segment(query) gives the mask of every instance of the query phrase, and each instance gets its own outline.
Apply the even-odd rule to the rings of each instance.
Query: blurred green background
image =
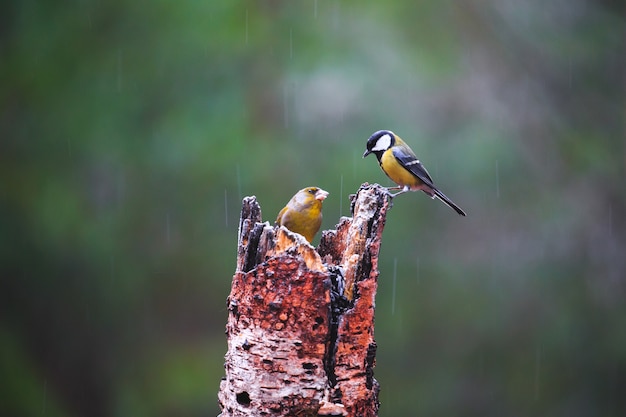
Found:
[[[0,414],[7,416],[204,416],[218,415],[217,394],[225,351],[226,299],[235,265],[237,228],[241,198],[256,195],[269,222],[297,189],[314,184],[331,192],[324,205],[324,229],[334,228],[341,215],[349,215],[348,195],[365,181],[391,185],[372,158],[360,159],[368,136],[377,129],[392,129],[412,146],[442,190],[469,213],[466,219],[419,192],[398,197],[388,216],[381,253],[376,322],[378,349],[376,376],[382,386],[380,416],[619,416],[626,411],[626,368],[626,11],[623,1],[427,1],[363,2],[340,0],[298,1],[100,1],[38,2],[9,0],[0,6],[0,258]]]

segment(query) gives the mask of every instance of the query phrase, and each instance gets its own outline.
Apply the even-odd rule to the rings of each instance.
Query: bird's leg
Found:
[[[384,187],[385,190],[387,195],[391,198],[390,199],[394,197],[395,194],[391,193],[390,190],[400,190],[403,188],[400,186],[392,186],[390,187]]]
[[[405,185],[404,187],[390,187],[386,189],[388,195],[391,199],[397,196],[406,192],[410,191],[410,187]],[[390,193],[392,192],[388,191],[393,189],[399,189],[401,190],[396,193]]]
[[[389,208],[393,207],[393,198],[410,190],[411,189],[407,186],[403,186],[405,187],[396,186],[398,187],[389,187],[385,188],[386,193],[389,198]],[[395,190],[397,189],[401,190],[396,193],[393,193],[389,191],[391,190]]]

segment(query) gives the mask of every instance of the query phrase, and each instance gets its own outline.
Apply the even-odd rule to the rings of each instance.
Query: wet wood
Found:
[[[239,230],[237,265],[227,303],[229,313],[226,329],[228,348],[225,358],[225,376],[221,382],[218,396],[223,416],[313,416],[320,415],[377,416],[379,383],[374,378],[376,347],[374,336],[374,311],[378,272],[378,256],[388,203],[385,190],[378,185],[364,184],[351,199],[352,218],[342,217],[335,230],[324,231],[317,251],[303,237],[282,227],[276,228],[262,222],[261,209],[254,197],[246,197],[243,201]]]

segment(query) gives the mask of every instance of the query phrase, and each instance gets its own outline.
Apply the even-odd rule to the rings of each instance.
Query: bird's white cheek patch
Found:
[[[391,137],[389,134],[385,134],[378,139],[375,146],[372,149],[372,151],[384,151],[388,149],[390,147],[391,143]]]

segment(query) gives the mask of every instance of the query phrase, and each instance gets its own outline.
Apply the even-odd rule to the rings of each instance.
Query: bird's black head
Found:
[[[395,134],[388,130],[380,130],[371,135],[367,142],[366,146],[366,150],[363,155],[364,158],[371,153],[375,154],[379,160],[384,152],[390,148],[395,144]]]

